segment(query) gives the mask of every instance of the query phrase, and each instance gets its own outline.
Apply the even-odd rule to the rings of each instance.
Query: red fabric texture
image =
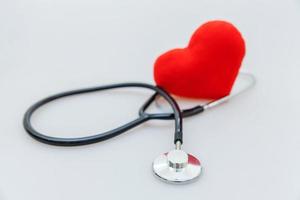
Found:
[[[233,85],[236,78],[245,54],[245,43],[241,34],[236,27],[230,23],[225,21],[216,20],[214,21],[209,21],[198,28],[193,34],[187,47],[174,49],[167,52],[158,57],[154,65],[154,77],[156,84],[174,95],[191,98],[216,99],[230,94]]]

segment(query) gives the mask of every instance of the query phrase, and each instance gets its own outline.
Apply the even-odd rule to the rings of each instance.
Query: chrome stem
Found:
[[[175,145],[175,149],[177,150],[181,150],[181,145],[182,145],[180,141],[177,141]]]

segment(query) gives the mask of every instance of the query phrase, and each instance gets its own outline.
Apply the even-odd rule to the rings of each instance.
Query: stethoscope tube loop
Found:
[[[255,85],[255,79],[253,75],[245,73],[238,74],[249,80],[248,84],[243,88],[237,92],[231,94],[222,98],[209,102],[203,105],[198,105],[191,108],[180,111],[180,108],[174,98],[161,88],[153,85],[142,83],[121,83],[89,88],[74,90],[53,95],[39,101],[30,107],[25,113],[23,121],[23,126],[30,136],[39,141],[47,144],[61,146],[75,146],[91,144],[112,138],[147,121],[156,119],[161,120],[174,120],[175,122],[174,144],[182,143],[182,118],[192,116],[219,105],[250,88]],[[57,99],[70,96],[87,93],[118,88],[124,88],[129,87],[145,88],[153,90],[155,92],[141,107],[138,112],[139,116],[138,118],[121,126],[106,132],[89,136],[77,138],[64,138],[47,136],[35,130],[31,123],[31,118],[33,114],[37,109],[46,104]],[[146,111],[149,106],[154,102],[156,98],[161,96],[166,100],[171,107],[173,112],[167,113],[147,113]]]
[[[179,106],[172,96],[167,93],[166,91],[159,87],[144,83],[121,83],[119,84],[114,84],[103,86],[89,88],[69,91],[57,94],[46,98],[39,101],[30,107],[26,112],[24,116],[23,122],[23,126],[30,136],[39,141],[47,144],[61,146],[74,146],[85,145],[94,143],[109,139],[116,136],[149,120],[155,118],[151,114],[141,113],[138,118],[130,122],[112,130],[102,133],[90,136],[75,138],[67,138],[53,137],[45,135],[36,131],[33,127],[31,123],[31,117],[36,110],[42,106],[50,102],[60,98],[81,94],[105,90],[128,87],[145,88],[153,90],[167,101],[171,107],[173,111],[173,117],[175,124],[174,145],[178,141],[183,144],[182,125],[182,117]]]

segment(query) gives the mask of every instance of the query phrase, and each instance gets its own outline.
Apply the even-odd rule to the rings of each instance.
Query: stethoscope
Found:
[[[24,128],[30,136],[43,143],[60,146],[77,146],[95,143],[112,138],[149,120],[174,120],[175,124],[174,139],[175,149],[161,155],[155,159],[152,166],[154,174],[161,179],[169,183],[184,183],[192,181],[199,177],[201,170],[201,165],[199,160],[192,155],[187,153],[181,149],[183,142],[182,119],[188,117],[198,114],[225,102],[228,100],[252,87],[255,83],[255,79],[253,75],[244,73],[239,73],[240,77],[248,78],[248,83],[242,89],[237,92],[213,101],[187,109],[180,110],[180,109],[175,99],[166,91],[160,87],[144,83],[121,83],[89,88],[74,90],[60,93],[50,96],[39,101],[32,105],[26,112],[23,121]],[[76,95],[93,92],[108,90],[119,88],[142,88],[149,89],[155,92],[140,108],[136,119],[114,129],[101,133],[90,136],[74,138],[64,138],[48,136],[35,130],[31,123],[31,118],[33,114],[37,109],[46,104],[55,100],[66,97]],[[158,113],[151,114],[146,112],[148,107],[159,97],[163,98],[171,107],[172,112]]]

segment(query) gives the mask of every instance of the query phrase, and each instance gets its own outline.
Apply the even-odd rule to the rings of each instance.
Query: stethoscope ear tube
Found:
[[[211,108],[213,108],[220,105],[237,96],[243,93],[254,86],[256,84],[256,80],[254,76],[252,74],[248,73],[241,72],[240,74],[239,72],[237,79],[247,79],[247,83],[242,87],[238,90],[234,88],[234,90],[228,95],[218,99],[210,101],[201,105],[197,105],[188,109],[182,109],[182,116],[183,118],[192,116],[200,113]],[[149,98],[140,109],[139,113],[142,114],[149,106],[154,101],[158,98],[159,98],[159,95],[155,94]],[[164,113],[155,115],[157,119],[158,118],[162,120],[168,120],[173,119],[174,116],[173,113]],[[162,107],[159,103],[159,101],[155,101],[158,107]]]

